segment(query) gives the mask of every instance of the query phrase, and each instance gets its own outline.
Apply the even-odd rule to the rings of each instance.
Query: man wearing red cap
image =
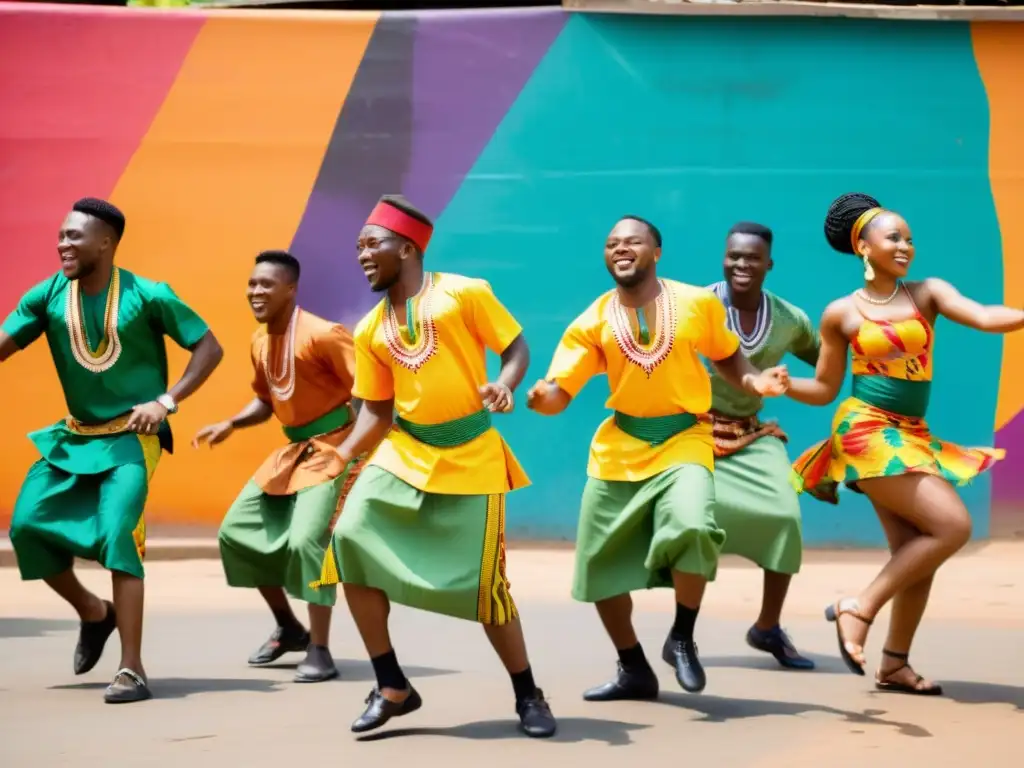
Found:
[[[383,196],[359,234],[357,256],[373,290],[386,296],[355,328],[356,369],[353,396],[364,401],[356,425],[337,451],[345,463],[379,443],[351,491],[332,538],[318,586],[343,583],[346,600],[372,661],[377,681],[362,715],[351,725],[354,732],[369,731],[421,707],[421,698],[404,676],[388,635],[390,601],[480,623],[511,677],[522,731],[533,737],[553,736],[557,725],[541,690],[534,683],[518,614],[505,573],[505,493],[530,484],[525,473],[492,423],[492,414],[512,411],[513,393],[527,371],[530,354],[520,326],[494,295],[487,281],[439,272],[424,272],[422,259],[433,230],[431,220],[399,196]],[[486,381],[486,348],[501,356],[501,371],[495,382]]]

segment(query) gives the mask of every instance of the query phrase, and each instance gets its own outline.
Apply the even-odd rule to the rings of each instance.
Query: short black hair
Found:
[[[739,234],[755,236],[763,240],[769,248],[773,245],[773,232],[769,227],[752,221],[742,221],[734,224],[728,231],[727,238],[735,234]]]
[[[851,239],[853,227],[860,216],[865,212],[873,208],[881,208],[879,201],[869,195],[862,193],[848,193],[839,197],[832,202],[825,217],[824,232],[826,240],[833,249],[839,252],[849,254],[857,254]]]
[[[662,247],[662,235],[659,229],[651,222],[637,215],[628,214],[620,217],[619,221],[628,220],[636,221],[644,225],[649,231],[658,248]]]
[[[76,201],[72,207],[73,211],[85,214],[104,222],[113,230],[118,241],[122,238],[126,224],[124,213],[111,203],[102,199],[91,197],[85,197]]]
[[[265,250],[258,254],[255,260],[256,264],[268,263],[276,265],[285,269],[289,274],[293,283],[297,283],[301,273],[301,269],[300,264],[297,258],[287,251],[283,250]]]

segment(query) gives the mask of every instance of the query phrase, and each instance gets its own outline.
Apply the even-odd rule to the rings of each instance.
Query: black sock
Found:
[[[636,645],[630,648],[618,650],[619,659],[623,667],[628,670],[640,670],[649,669],[650,667],[643,650],[641,644],[637,643]]]
[[[536,687],[532,673],[532,669],[528,666],[525,670],[517,673],[509,673],[517,702],[533,697],[536,693]]]
[[[671,630],[671,636],[677,640],[692,640],[696,621],[700,607],[696,609],[689,608],[681,604],[677,603],[675,621]]]
[[[398,663],[394,649],[386,653],[370,659],[373,667],[379,689],[389,688],[401,691],[408,689],[408,682]]]
[[[291,635],[297,635],[304,634],[305,630],[292,611],[290,607],[287,606],[283,608],[271,608],[272,612],[279,627],[283,629],[286,634]]]

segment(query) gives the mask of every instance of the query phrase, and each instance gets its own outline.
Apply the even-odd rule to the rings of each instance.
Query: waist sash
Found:
[[[892,413],[912,418],[924,418],[930,398],[931,381],[910,381],[878,375],[854,375],[853,381],[852,395],[873,406]]]
[[[293,443],[302,442],[340,429],[348,425],[353,419],[353,412],[350,404],[346,403],[308,423],[300,426],[282,426],[283,431],[288,440]]]
[[[614,417],[615,424],[621,431],[634,438],[649,443],[653,446],[661,444],[695,425],[698,421],[697,416],[691,413],[683,413],[652,417],[637,417],[615,411]]]
[[[421,443],[438,448],[449,448],[466,444],[487,432],[492,427],[491,412],[485,409],[481,410],[467,416],[452,420],[428,425],[416,424],[400,416],[396,417],[396,423],[402,430]]]

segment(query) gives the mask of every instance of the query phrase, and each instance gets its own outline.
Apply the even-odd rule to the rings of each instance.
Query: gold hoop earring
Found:
[[[864,266],[864,277],[866,281],[870,282],[875,278],[875,274],[872,266],[866,254],[863,258]]]

